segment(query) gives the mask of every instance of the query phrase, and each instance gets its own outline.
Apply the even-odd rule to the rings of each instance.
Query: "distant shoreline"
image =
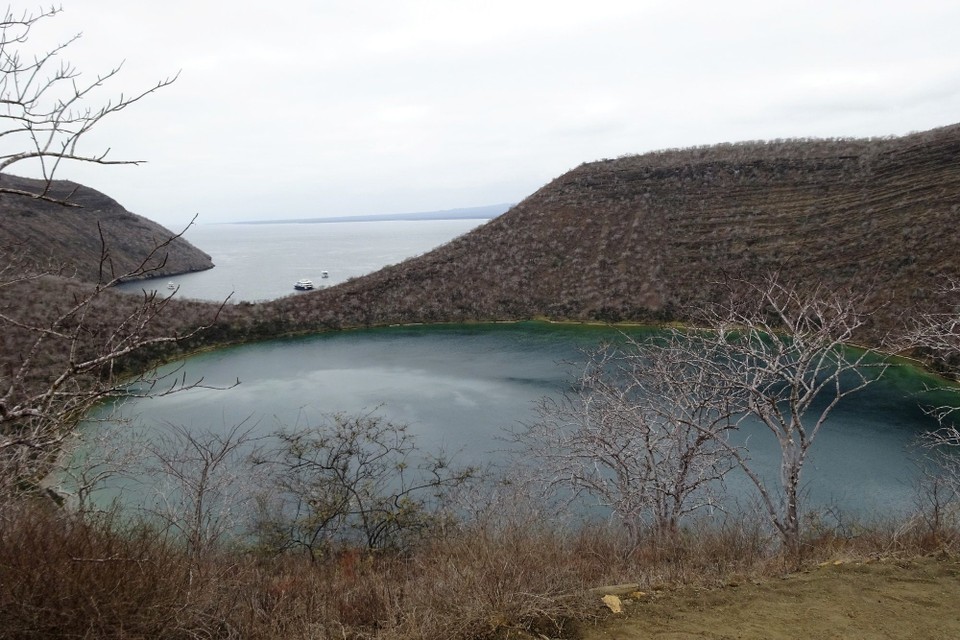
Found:
[[[355,216],[335,216],[331,217],[241,221],[234,221],[219,224],[279,224],[312,223],[357,222],[409,221],[464,220],[487,220],[497,217],[512,207],[513,203],[504,203],[494,205],[427,212],[398,213],[394,214],[378,214]]]

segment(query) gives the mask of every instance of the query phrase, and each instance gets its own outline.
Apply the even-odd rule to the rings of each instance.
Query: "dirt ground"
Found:
[[[827,563],[815,569],[759,583],[733,584],[722,588],[707,590],[684,589],[666,592],[638,593],[623,596],[623,613],[598,628],[585,631],[585,640],[787,639],[960,639],[960,558],[939,556],[905,560],[889,559]]]

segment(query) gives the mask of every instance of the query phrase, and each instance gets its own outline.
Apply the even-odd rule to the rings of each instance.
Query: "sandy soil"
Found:
[[[779,639],[878,639],[882,638],[937,639],[960,639],[960,558],[927,557],[909,560],[886,559],[869,562],[828,563],[810,571],[758,583],[747,583],[709,590],[682,589],[677,591],[636,594],[624,597],[624,612],[598,628],[585,631],[585,640]]]

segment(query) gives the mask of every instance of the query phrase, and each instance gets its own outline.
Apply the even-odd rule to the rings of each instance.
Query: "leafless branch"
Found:
[[[9,7],[0,22],[0,118],[3,122],[0,137],[6,151],[0,151],[0,174],[19,162],[33,161],[38,164],[47,188],[39,192],[29,192],[4,186],[0,179],[0,193],[15,194],[70,205],[69,199],[53,195],[48,191],[62,162],[70,161],[108,165],[119,164],[140,164],[143,160],[115,160],[109,158],[110,148],[92,153],[80,149],[80,141],[100,122],[176,81],[178,74],[159,81],[147,89],[131,94],[121,94],[104,102],[97,103],[96,93],[120,73],[122,64],[85,81],[81,72],[61,58],[66,49],[79,38],[79,34],[33,57],[24,56],[21,51],[38,22],[55,17],[63,9],[54,7],[33,13],[14,14]]]
[[[246,463],[259,439],[256,435],[257,425],[245,421],[221,430],[187,428],[181,425],[168,425],[160,437],[153,436],[146,448],[148,459],[145,471],[152,480],[155,498],[147,501],[150,518],[157,520],[186,544],[191,554],[198,559],[229,537],[237,538],[247,531],[246,521],[253,512],[254,497],[264,479]]]
[[[777,486],[769,486],[742,451],[730,450],[759,493],[770,520],[787,546],[796,547],[800,540],[800,503],[801,477],[809,451],[834,408],[844,398],[865,388],[881,375],[888,364],[872,350],[850,347],[870,313],[862,308],[862,297],[846,292],[828,291],[821,287],[801,289],[784,283],[779,277],[771,277],[759,284],[747,284],[735,300],[708,311],[704,316],[704,331],[687,331],[689,359],[734,402],[740,405],[741,419],[757,420],[776,440],[780,453],[780,477]]]
[[[719,444],[733,426],[733,406],[718,394],[706,378],[690,367],[686,353],[673,340],[641,342],[628,339],[625,345],[600,349],[589,357],[587,365],[570,392],[559,398],[543,398],[538,405],[539,420],[514,435],[525,457],[534,458],[537,472],[544,483],[571,491],[574,495],[588,494],[621,519],[635,540],[648,527],[661,536],[675,535],[682,518],[698,510],[717,506],[716,493],[732,463],[727,449]]]
[[[0,309],[0,326],[21,336],[19,362],[9,370],[0,372],[0,465],[4,479],[18,486],[36,486],[53,464],[77,421],[100,401],[148,392],[165,394],[202,385],[202,380],[188,381],[175,371],[161,376],[148,372],[125,379],[117,370],[117,363],[125,357],[150,349],[194,338],[216,321],[223,304],[212,317],[181,333],[159,334],[152,328],[172,303],[173,298],[145,292],[139,304],[132,304],[124,315],[111,311],[118,319],[109,323],[101,322],[108,289],[125,278],[147,275],[157,268],[149,266],[181,232],[157,244],[145,259],[131,271],[115,275],[109,267],[109,251],[104,242],[101,251],[101,281],[90,287],[80,286],[64,307],[40,317],[18,316],[15,309]],[[64,363],[51,375],[38,376],[52,349]],[[2,273],[20,283],[43,274],[27,275],[14,269]]]
[[[420,534],[436,521],[435,501],[444,493],[463,484],[474,474],[473,468],[456,468],[443,453],[431,455],[420,450],[407,426],[394,424],[370,412],[353,416],[336,414],[314,427],[281,430],[273,434],[279,445],[255,459],[256,466],[269,470],[276,493],[264,501],[259,532],[262,539],[276,550],[302,549],[316,561],[337,544],[356,545],[367,549],[402,548],[410,542],[410,537]]]
[[[953,415],[960,410],[960,281],[948,280],[940,285],[940,292],[946,311],[922,314],[913,324],[899,345],[899,349],[913,351],[928,359],[940,374],[946,379],[944,384],[929,388],[928,392],[938,392],[953,401],[939,402],[925,409],[928,413],[936,418],[942,426],[948,426]]]

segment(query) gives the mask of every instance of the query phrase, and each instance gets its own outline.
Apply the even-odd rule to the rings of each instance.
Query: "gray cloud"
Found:
[[[94,147],[111,147],[117,157],[147,158],[149,163],[138,168],[66,167],[61,175],[104,190],[132,210],[172,226],[198,212],[204,222],[442,209],[519,200],[552,178],[585,161],[660,148],[774,137],[891,135],[948,124],[960,113],[960,46],[952,30],[960,23],[960,5],[949,0],[775,3],[738,0],[715,2],[488,0],[483,2],[290,0],[268,6],[251,0],[147,3],[118,0],[87,0],[69,5],[41,34],[52,40],[80,30],[85,36],[68,51],[68,57],[89,74],[126,59],[124,72],[113,90],[134,90],[181,69],[181,78],[171,87],[119,115],[89,139]]]

